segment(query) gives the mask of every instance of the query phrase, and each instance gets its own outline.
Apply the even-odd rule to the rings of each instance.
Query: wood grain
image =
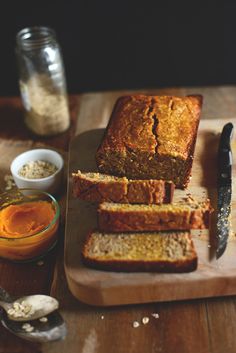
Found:
[[[23,122],[23,110],[20,98],[14,97],[4,98],[0,97],[0,150],[1,154],[0,165],[0,190],[3,192],[5,185],[3,178],[5,174],[10,174],[9,166],[12,160],[18,154],[26,150],[43,145],[52,146],[67,151],[70,140],[74,133],[77,116],[78,104],[79,96],[72,96],[70,100],[71,122],[70,129],[64,133],[51,138],[42,138],[32,134],[25,126]],[[58,249],[62,243],[61,239],[57,247],[43,259],[43,265],[39,266],[36,262],[25,264],[17,264],[0,258],[0,285],[13,295],[18,296],[29,294],[41,293],[48,294],[50,291]],[[10,334],[7,330],[0,326],[0,353],[36,353],[41,352],[41,345],[27,342]],[[60,238],[63,238],[64,230],[62,224]],[[63,193],[66,194],[66,188]],[[59,197],[63,198],[63,194]]]
[[[60,300],[62,313],[69,327],[69,331],[65,341],[42,346],[42,353],[56,353],[60,352],[81,353],[91,352],[102,353],[134,353],[153,352],[174,353],[178,352],[185,353],[236,353],[236,337],[234,333],[236,329],[235,314],[234,308],[236,301],[235,296],[231,297],[213,298],[178,302],[158,303],[113,307],[91,307],[76,300],[70,293],[67,286],[63,269],[63,251],[58,257],[52,289],[52,293]],[[169,94],[200,93],[204,94],[204,106],[202,118],[223,118],[227,121],[236,116],[236,87],[230,87],[178,88],[164,91]],[[80,111],[77,129],[77,133],[105,126],[112,105],[108,99],[114,100],[118,95],[127,93],[123,92],[110,92],[85,94],[80,97]],[[147,326],[142,326],[137,329],[133,329],[132,322],[154,312],[159,312],[160,320],[150,322]],[[104,117],[100,110],[96,111],[97,99],[106,113]],[[204,172],[214,178],[214,173],[208,169]],[[90,114],[92,110],[94,112],[92,119]],[[104,321],[100,318],[104,314]],[[211,142],[215,143],[214,137]]]
[[[185,301],[113,307],[95,307],[84,304],[74,298],[68,290],[63,267],[63,246],[61,242],[57,248],[55,272],[52,279],[47,273],[47,267],[38,267],[36,273],[21,270],[23,277],[21,282],[14,269],[10,270],[6,263],[0,270],[2,284],[9,282],[9,287],[21,291],[33,292],[35,285],[42,286],[47,292],[51,282],[51,293],[59,299],[62,314],[68,324],[68,334],[65,341],[41,345],[35,345],[16,338],[1,327],[0,332],[0,353],[57,353],[61,352],[76,353],[141,353],[145,352],[162,353],[236,353],[236,337],[234,333],[236,329],[235,314],[236,296]],[[203,118],[224,118],[228,120],[236,116],[236,87],[209,87],[164,89],[165,93],[181,95],[181,94],[200,93],[204,94],[204,101]],[[117,92],[90,93],[75,97],[80,112],[77,127],[78,133],[105,126],[112,106],[110,99],[115,100],[118,95],[125,94],[127,91]],[[5,119],[11,119],[10,109],[8,109],[9,115],[0,114],[0,137],[20,139],[16,128],[12,129],[10,124],[5,123]],[[161,317],[157,320],[152,320],[145,326],[141,325],[137,330],[132,327],[132,322],[148,315],[157,311]],[[24,130],[22,137],[29,138],[16,116],[13,120],[18,124],[18,128]],[[15,99],[9,98],[6,104],[15,106]],[[95,109],[98,101],[105,114]],[[214,177],[214,173],[208,169],[205,173]],[[145,90],[145,92],[161,92],[161,90]],[[2,130],[2,124],[7,124],[6,128]],[[103,314],[104,320],[100,319]]]
[[[0,138],[17,140],[40,142],[44,144],[50,145],[56,148],[67,150],[72,136],[74,136],[75,128],[77,120],[79,99],[79,95],[73,95],[69,97],[70,119],[71,122],[70,127],[68,130],[58,135],[48,137],[44,137],[38,136],[33,133],[25,126],[24,121],[24,113],[21,99],[18,97],[0,97]]]
[[[117,98],[125,94],[136,93],[140,93],[152,95],[174,95],[181,96],[193,94],[202,94],[204,99],[203,102],[202,119],[223,119],[230,120],[236,116],[236,107],[235,103],[236,91],[236,86],[218,86],[214,87],[192,87],[184,88],[185,87],[174,88],[145,89],[137,91],[118,91],[108,92],[88,93],[81,95],[80,100],[77,124],[75,136],[82,132],[97,128],[105,128],[111,113],[114,104]]]
[[[235,235],[229,244],[225,255],[218,261],[210,258],[211,245],[207,233],[199,232],[194,232],[193,237],[199,258],[199,262],[197,271],[185,274],[131,273],[120,273],[99,271],[85,267],[82,263],[80,255],[84,240],[89,230],[97,227],[96,221],[97,217],[96,213],[97,205],[74,199],[72,195],[72,184],[70,181],[65,246],[65,269],[70,290],[80,300],[92,305],[114,305],[160,301],[167,301],[236,294],[236,265],[235,260],[236,246]],[[190,186],[186,191],[175,190],[174,201],[185,197],[190,193],[196,199],[205,199],[209,193],[216,195],[215,178],[209,174],[209,171],[216,174],[216,164],[214,159],[216,155],[219,136],[225,120],[206,120],[200,123]],[[103,134],[103,129],[86,131],[76,137],[71,144],[69,167],[69,175],[78,169],[86,172],[91,171],[96,171],[96,166],[94,156]],[[232,216],[233,229],[236,229],[236,199],[234,196]],[[231,120],[236,124],[236,119]],[[232,152],[236,152],[235,147]]]
[[[69,291],[65,279],[62,262],[58,261],[56,266],[56,270],[51,293],[59,299],[61,306],[61,312],[68,324],[68,334],[65,341],[43,346],[43,353],[53,353],[67,351],[71,353],[81,353],[94,352],[98,353],[113,352],[117,353],[156,352],[180,353],[195,352],[207,353],[212,352],[210,346],[208,326],[208,318],[206,314],[206,308],[204,300],[158,303],[112,307],[104,307],[90,306],[82,303],[74,298]],[[146,326],[142,324],[142,317],[149,317],[150,321]],[[138,321],[140,325],[138,328],[133,328],[133,321]],[[156,319],[152,315],[154,313],[158,313],[160,318]]]

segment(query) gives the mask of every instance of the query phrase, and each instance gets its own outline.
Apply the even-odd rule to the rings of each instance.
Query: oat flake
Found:
[[[142,322],[144,325],[148,324],[149,320],[149,318],[148,317],[144,317],[142,318]]]
[[[133,327],[136,328],[140,326],[139,322],[138,321],[134,321],[133,323]]]
[[[159,314],[157,313],[152,313],[151,315],[156,319],[160,318],[159,317]]]

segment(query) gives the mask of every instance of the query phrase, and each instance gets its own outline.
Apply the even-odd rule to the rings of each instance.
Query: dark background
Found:
[[[14,50],[16,32],[26,26],[41,25],[51,26],[56,30],[63,52],[69,92],[74,93],[99,90],[107,90],[125,88],[139,88],[188,85],[203,85],[236,84],[236,1],[155,1],[140,2],[136,1],[49,1],[45,2],[32,0],[28,2],[21,1],[1,3],[0,22],[0,95],[13,95],[18,93],[17,75]]]

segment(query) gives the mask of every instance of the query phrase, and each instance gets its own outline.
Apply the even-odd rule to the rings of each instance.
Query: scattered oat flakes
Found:
[[[136,328],[140,326],[139,322],[138,321],[134,321],[133,324],[133,328]]]
[[[39,320],[39,321],[44,323],[48,322],[48,318],[46,317],[41,317]]]
[[[152,313],[151,315],[156,319],[160,318],[159,317],[159,314],[157,313]]]
[[[142,319],[142,323],[145,325],[149,323],[149,317],[143,317]]]

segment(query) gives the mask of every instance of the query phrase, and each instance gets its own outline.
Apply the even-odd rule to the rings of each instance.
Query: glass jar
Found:
[[[63,61],[61,51],[57,41],[55,31],[46,27],[32,27],[21,30],[16,37],[16,51],[19,75],[19,83],[22,100],[25,111],[25,122],[29,129],[38,135],[47,136],[58,134],[68,129],[70,122],[66,84]]]

